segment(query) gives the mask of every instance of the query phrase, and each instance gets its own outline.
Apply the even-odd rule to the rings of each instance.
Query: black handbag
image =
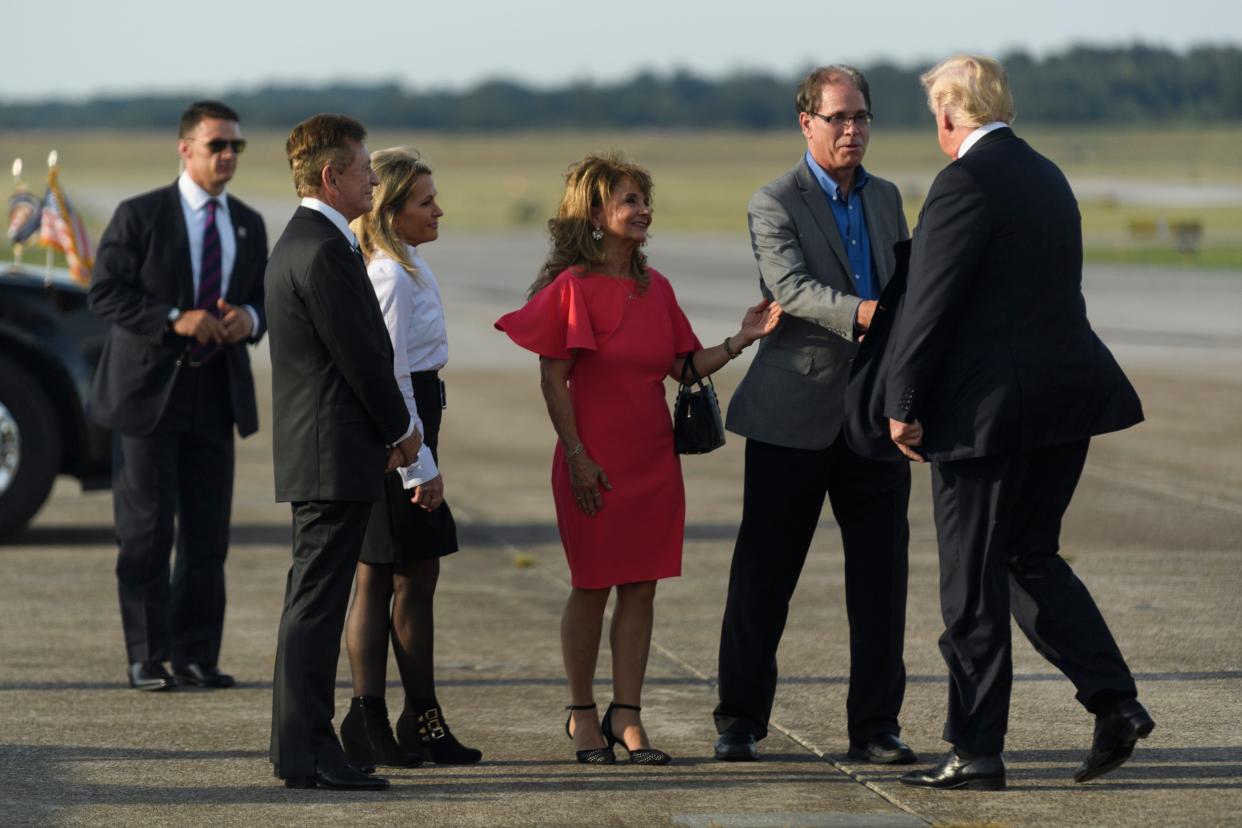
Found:
[[[725,444],[724,429],[717,396],[710,378],[700,377],[693,364],[694,353],[690,352],[685,358],[674,410],[674,443],[676,452],[680,454],[700,454],[709,452]]]

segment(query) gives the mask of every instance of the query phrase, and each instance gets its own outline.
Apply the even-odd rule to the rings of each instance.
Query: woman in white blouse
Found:
[[[360,766],[389,765],[412,767],[425,760],[450,765],[479,762],[482,752],[462,746],[450,732],[435,694],[433,662],[433,599],[440,569],[439,558],[458,550],[455,523],[444,497],[443,478],[436,466],[436,447],[445,393],[438,372],[447,362],[445,323],[438,283],[417,248],[437,238],[440,210],[430,168],[404,148],[373,152],[372,164],[379,181],[372,210],[352,222],[395,350],[394,373],[424,444],[419,463],[388,474],[385,501],[374,505],[357,571],[354,600],[347,619],[346,639],[353,679],[354,699],[340,727],[342,742],[351,763]],[[405,693],[405,705],[393,735],[384,699],[388,645],[391,638]]]

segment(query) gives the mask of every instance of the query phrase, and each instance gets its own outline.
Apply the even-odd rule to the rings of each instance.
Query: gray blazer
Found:
[[[841,236],[823,191],[802,159],[791,171],[758,190],[748,204],[748,222],[763,295],[778,302],[785,312],[774,334],[761,341],[752,364],[733,395],[728,408],[726,428],[744,437],[791,448],[824,449],[833,443],[841,430],[844,408],[844,391],[855,351],[853,323],[860,300],[855,290]],[[861,193],[875,271],[882,286],[889,281],[895,262],[893,244],[910,237],[898,188],[890,182],[872,175]]]

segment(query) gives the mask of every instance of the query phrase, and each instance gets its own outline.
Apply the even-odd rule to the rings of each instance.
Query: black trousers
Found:
[[[234,472],[233,422],[225,361],[217,358],[199,369],[182,368],[158,427],[150,436],[114,435],[113,500],[118,556],[115,572],[128,662],[172,661],[174,669],[194,662],[206,667],[217,667],[224,620],[226,597],[224,566],[227,554]],[[175,537],[177,555],[170,576],[170,560]]]
[[[749,732],[759,739],[766,736],[778,678],[776,655],[792,598],[827,495],[841,531],[845,562],[845,585],[851,656],[847,714],[850,741],[859,743],[878,733],[899,733],[898,715],[904,698],[905,674],[903,659],[909,535],[907,514],[911,475],[907,463],[880,463],[854,455],[841,437],[824,450],[791,449],[748,439],[746,446],[743,516],[733,556],[719,652],[719,703],[714,714],[718,732]]]
[[[1010,613],[1037,651],[1075,683],[1077,699],[1091,710],[1091,699],[1098,694],[1111,698],[1136,695],[1133,679],[1113,637],[1089,592],[1058,552],[1061,525],[1085,463],[1089,440],[1033,450],[934,464],[931,472],[940,561],[941,608],[946,628],[939,645],[949,670],[950,694],[944,739],[973,753],[998,753],[1003,749],[1012,683]]]
[[[335,687],[340,645],[354,573],[372,506],[369,502],[315,501],[293,503],[293,561],[287,577],[284,605],[279,628],[273,688],[273,712],[270,757],[278,777],[309,776],[318,768],[332,770],[348,762],[332,725],[335,702]]]

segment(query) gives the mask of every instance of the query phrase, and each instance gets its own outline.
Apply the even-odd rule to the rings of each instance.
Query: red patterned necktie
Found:
[[[221,296],[222,270],[222,255],[220,238],[216,220],[216,216],[219,203],[214,199],[209,199],[206,205],[207,215],[203,238],[200,273],[200,282],[195,308],[207,311],[218,318],[220,314],[217,303]],[[191,346],[191,358],[194,363],[203,364],[212,358],[219,350],[219,345],[212,342],[201,346],[196,340]]]

